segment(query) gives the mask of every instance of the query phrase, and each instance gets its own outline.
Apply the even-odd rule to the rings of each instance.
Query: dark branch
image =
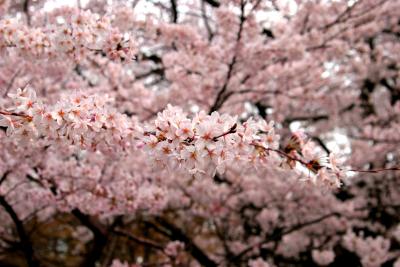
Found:
[[[217,1],[213,0],[202,0],[205,2],[210,5],[214,7],[219,7],[220,5],[221,4]]]
[[[158,250],[164,250],[164,247],[161,245],[151,240],[135,236],[128,232],[121,229],[117,229],[112,232],[120,236],[127,237],[128,239],[133,241],[139,244],[149,247],[154,248]]]
[[[327,146],[325,144],[322,140],[322,139],[317,136],[313,136],[312,139],[328,154],[330,154],[331,153]]]
[[[7,171],[6,171],[0,179],[0,187],[2,184],[6,179],[9,173],[11,173],[11,171],[9,170]]]
[[[178,19],[177,1],[178,0],[170,0],[171,4],[171,8],[172,18],[171,18],[173,23],[177,23]]]
[[[25,0],[23,4],[23,10],[26,15],[27,19],[27,23],[30,27],[31,23],[31,17],[29,11],[30,0]]]
[[[170,232],[170,236],[169,237],[175,240],[178,240],[184,243],[186,248],[190,253],[198,262],[204,266],[212,267],[216,267],[217,263],[215,262],[206,255],[204,251],[195,244],[182,230],[178,228],[174,225],[160,218],[158,218],[158,222]]]
[[[39,267],[39,263],[35,257],[32,244],[26,232],[22,222],[19,218],[12,206],[6,201],[5,197],[1,196],[0,197],[0,204],[9,215],[11,218],[16,227],[16,228],[20,241],[25,258],[29,267]]]
[[[209,20],[206,13],[206,8],[204,3],[206,2],[202,1],[201,4],[201,8],[202,16],[205,26],[206,29],[208,34],[208,40],[211,41],[213,40],[214,34],[209,23]]]
[[[223,85],[221,89],[218,93],[216,99],[214,103],[211,107],[209,113],[216,111],[222,106],[226,99],[224,94],[228,88],[228,84],[232,75],[234,67],[236,63],[237,59],[237,51],[235,51],[235,53],[231,61],[228,66],[228,71]],[[246,18],[244,14],[245,10],[245,3],[243,0],[241,3],[241,9],[240,20],[239,29],[236,38],[236,47],[237,47],[240,41],[242,34],[244,24],[246,20]]]
[[[286,230],[281,229],[277,228],[272,235],[266,238],[266,240],[261,241],[255,244],[250,246],[243,250],[234,257],[230,259],[231,262],[235,261],[239,259],[252,250],[257,247],[261,247],[263,245],[272,241],[278,241],[285,235],[289,234],[293,232],[301,229],[308,226],[318,223],[328,218],[335,216],[339,216],[339,214],[334,212],[322,216],[312,220],[292,226],[292,227]]]
[[[104,249],[106,247],[108,238],[104,230],[101,229],[101,227],[95,224],[88,215],[84,214],[78,209],[73,209],[72,213],[84,226],[91,230],[94,236],[93,245],[92,249],[91,249],[81,265],[83,267],[95,267],[97,261],[101,256]]]

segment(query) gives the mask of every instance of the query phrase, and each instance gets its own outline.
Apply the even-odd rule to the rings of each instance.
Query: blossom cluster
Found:
[[[203,110],[196,114],[192,119],[187,116],[181,108],[168,105],[167,109],[160,113],[152,125],[146,129],[144,140],[150,154],[159,162],[172,169],[179,167],[186,169],[190,173],[196,175],[224,173],[226,166],[231,165],[239,161],[254,164],[261,162],[266,162],[268,153],[267,149],[277,149],[279,145],[279,135],[275,134],[272,122],[268,124],[263,120],[257,121],[250,119],[241,124],[237,122],[237,117],[226,114],[220,115],[217,111],[208,116]]]
[[[311,145],[306,145],[304,136],[295,133],[284,149],[280,151],[280,136],[276,134],[273,121],[267,122],[262,119],[256,120],[251,118],[242,123],[238,122],[237,117],[214,112],[209,115],[202,111],[189,118],[181,108],[169,105],[164,111],[159,113],[153,124],[144,131],[144,141],[151,156],[165,167],[175,170],[180,168],[193,175],[198,176],[208,175],[213,177],[216,173],[223,174],[228,166],[249,166],[258,167],[264,165],[274,165],[284,166],[301,171],[301,167],[306,168],[309,172],[307,180],[322,186],[333,187],[339,187],[344,174],[338,166],[335,155],[331,154],[328,159],[318,156],[310,151]]]
[[[19,55],[30,58],[59,58],[68,57],[77,61],[81,60],[90,53],[98,52],[107,55],[110,59],[117,60],[128,60],[133,59],[136,52],[136,47],[134,41],[128,36],[121,33],[118,29],[113,27],[109,18],[105,17],[97,18],[99,17],[89,11],[75,10],[71,15],[63,19],[63,23],[58,25],[54,24],[44,27],[28,27],[16,19],[5,19],[0,21],[0,48],[3,49],[9,48],[16,49]]]
[[[326,266],[333,262],[335,257],[335,255],[333,251],[331,250],[322,250],[324,251],[317,250],[313,250],[312,253],[312,257],[315,262],[319,265],[322,266]]]
[[[195,114],[190,118],[181,108],[168,105],[164,111],[160,112],[154,121],[144,126],[111,108],[107,104],[108,98],[77,92],[67,95],[53,106],[47,106],[37,99],[35,92],[29,88],[23,88],[13,94],[9,94],[15,104],[7,111],[1,111],[0,125],[7,128],[7,135],[13,135],[17,140],[28,141],[43,138],[48,141],[77,146],[83,149],[105,151],[126,150],[136,141],[140,144],[136,147],[143,147],[156,162],[172,170],[182,170],[186,173],[196,176],[213,176],[217,173],[223,174],[228,166],[258,167],[270,165],[286,167],[303,173],[306,179],[323,186],[336,187],[340,186],[343,173],[337,165],[335,156],[331,153],[329,160],[325,160],[316,153],[316,149],[309,143],[305,143],[304,136],[296,133],[281,151],[280,136],[276,134],[273,121],[267,123],[264,119],[255,120],[251,118],[241,124],[236,116],[214,112],[209,115],[203,111]],[[308,174],[304,174],[302,168],[308,170]]]
[[[18,89],[15,94],[9,94],[13,101],[14,105],[9,111],[1,113],[2,117],[0,121],[0,125],[7,127],[7,134],[12,135],[18,140],[25,142],[43,137],[49,141],[58,142],[69,145],[76,145],[82,148],[90,150],[102,150],[106,151],[112,148],[125,148],[130,145],[130,141],[133,136],[133,124],[126,115],[121,114],[112,109],[107,106],[107,97],[100,98],[95,95],[89,95],[79,92],[67,95],[60,101],[53,106],[46,106],[36,97],[36,93],[30,88]]]
[[[376,267],[380,266],[387,260],[389,256],[388,252],[390,248],[390,241],[387,239],[381,236],[374,238],[371,237],[363,238],[363,235],[357,236],[354,232],[348,231],[343,238],[343,244],[347,249],[356,253],[361,259],[363,266],[370,267]]]

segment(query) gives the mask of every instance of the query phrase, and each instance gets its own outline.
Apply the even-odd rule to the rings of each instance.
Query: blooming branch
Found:
[[[74,145],[83,149],[107,151],[114,150],[126,150],[130,147],[143,146],[154,161],[171,169],[180,169],[191,175],[198,176],[213,176],[217,173],[223,174],[227,166],[251,166],[256,167],[271,165],[278,167],[283,167],[304,173],[296,163],[309,171],[307,180],[329,187],[339,187],[346,175],[343,167],[338,166],[337,161],[334,154],[329,155],[329,159],[322,157],[306,144],[304,134],[294,133],[285,147],[280,144],[280,136],[275,133],[274,123],[263,120],[249,119],[242,123],[237,122],[237,117],[215,112],[208,116],[205,112],[198,112],[192,119],[179,108],[169,105],[164,111],[159,113],[154,122],[144,125],[140,125],[107,105],[107,99],[79,92],[68,95],[55,105],[48,107],[38,100],[34,91],[28,88],[24,88],[9,96],[13,99],[15,106],[8,111],[0,111],[2,118],[0,125],[7,127],[7,133],[18,140],[31,141],[39,138],[43,138],[50,142],[59,142],[69,145]],[[396,170],[400,168],[390,168],[375,170],[349,170],[357,172],[375,172],[387,170]]]

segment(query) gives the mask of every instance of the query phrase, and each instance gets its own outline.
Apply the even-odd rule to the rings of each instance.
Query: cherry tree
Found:
[[[400,256],[399,123],[400,2],[391,0],[319,1],[287,0],[255,0],[63,1],[0,1],[0,127],[0,221],[0,266],[104,266],[121,267],[146,266],[400,266]]]

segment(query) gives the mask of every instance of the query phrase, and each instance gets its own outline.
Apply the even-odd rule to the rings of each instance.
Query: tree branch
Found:
[[[240,258],[252,250],[256,247],[260,247],[265,244],[270,242],[280,240],[283,236],[306,227],[322,221],[333,216],[339,216],[339,214],[335,212],[331,213],[330,213],[309,221],[295,225],[288,229],[284,231],[282,229],[278,229],[270,236],[265,239],[267,240],[263,240],[255,244],[250,246],[243,250],[234,257],[229,260],[231,262],[236,260]]]
[[[214,103],[211,107],[209,113],[216,111],[222,106],[226,99],[224,95],[227,89],[228,85],[229,82],[233,72],[233,69],[236,63],[237,59],[237,49],[236,49],[233,57],[231,61],[228,66],[228,71],[223,85],[221,89],[218,93],[216,99]],[[240,19],[239,30],[236,37],[236,48],[238,47],[242,34],[244,23],[246,20],[246,18],[244,14],[245,10],[245,2],[242,0],[241,3],[241,10]]]
[[[73,209],[72,214],[86,227],[91,230],[94,236],[93,247],[86,257],[81,265],[83,267],[95,267],[97,261],[101,256],[104,249],[107,244],[108,238],[104,230],[103,230],[98,226],[93,223],[88,215],[84,214],[78,209]]]
[[[173,23],[177,23],[178,19],[177,1],[178,0],[170,0],[171,4],[171,8],[172,18],[171,18]]]
[[[205,26],[206,29],[208,34],[208,40],[211,41],[212,41],[214,34],[209,23],[209,20],[206,13],[205,1],[201,1],[201,10],[202,16]]]
[[[18,217],[18,216],[13,208],[7,201],[4,196],[0,196],[0,204],[9,215],[11,218],[16,227],[17,232],[19,237],[23,252],[27,263],[29,267],[39,267],[39,263],[35,257],[32,244],[26,232],[22,222]]]
[[[215,262],[207,256],[205,252],[192,241],[182,230],[178,228],[174,225],[161,218],[158,218],[157,221],[171,233],[169,237],[175,240],[178,240],[184,243],[185,243],[185,247],[190,253],[198,262],[204,266],[211,267],[216,267],[217,263]]]
[[[120,236],[127,237],[128,239],[140,244],[146,246],[157,249],[158,250],[164,250],[164,248],[163,246],[159,244],[154,242],[154,241],[139,237],[133,235],[128,232],[121,229],[112,230],[114,231],[112,232]]]
[[[205,2],[211,6],[214,7],[219,7],[220,5],[221,4],[217,1],[213,0],[203,0],[203,2]]]
[[[25,0],[23,4],[23,10],[26,15],[27,19],[27,23],[29,27],[31,24],[31,17],[29,12],[29,8],[30,0]]]

